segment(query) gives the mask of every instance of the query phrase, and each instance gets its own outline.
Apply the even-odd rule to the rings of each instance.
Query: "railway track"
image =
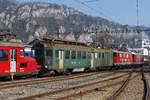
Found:
[[[144,86],[143,84],[144,88],[144,93],[142,99],[143,100],[149,100],[149,87],[146,79],[144,73],[143,69],[142,68],[139,72],[141,73],[142,79]],[[131,82],[130,77],[127,78],[127,79],[121,86],[113,95],[108,98],[108,100],[116,100],[117,97],[123,92],[124,92],[124,88],[126,87],[129,82],[130,80]],[[136,70],[132,72],[136,72],[138,72]]]
[[[14,81],[0,82],[0,90],[12,88],[24,86],[31,85],[39,84],[44,83],[55,82],[65,80],[78,78],[83,77],[83,78],[86,77],[90,76],[104,73],[108,72],[108,71],[104,71],[102,72],[96,72],[82,73],[76,73],[66,76],[67,75],[59,76],[51,76],[47,77],[35,78],[26,79],[22,80],[21,78],[21,80],[17,80],[16,82],[16,80]],[[112,72],[112,73],[115,71],[109,71]]]
[[[126,80],[125,80],[121,86],[113,95],[108,98],[108,100],[115,100],[116,97],[121,93],[128,83],[131,77],[131,73]]]
[[[143,71],[142,72],[142,78],[144,85],[144,94],[142,100],[149,100],[149,87],[146,79]]]
[[[0,90],[12,88],[17,87],[31,85],[39,84],[44,83],[55,82],[65,80],[73,79],[83,77],[83,78],[86,77],[90,76],[105,73],[103,72],[93,72],[91,73],[84,73],[74,74],[67,76],[63,76],[49,77],[40,78],[34,79],[28,79],[16,81],[13,81],[0,83]]]
[[[90,93],[94,91],[99,91],[103,89],[104,88],[105,88],[117,85],[123,83],[121,82],[125,82],[122,80],[120,81],[121,78],[124,78],[128,76],[130,74],[125,74],[120,76],[119,76],[108,79],[101,81],[103,80],[96,82],[95,82],[88,84],[84,84],[82,85],[69,88],[60,90],[52,91],[49,92],[36,95],[22,98],[18,99],[19,100],[33,100],[37,98],[41,98],[47,96],[54,95],[59,95],[63,93],[63,94],[67,92],[67,95],[65,96],[60,97],[58,96],[58,98],[52,98],[55,100],[65,100],[72,97],[77,97],[81,95],[81,94],[80,92],[82,91],[78,91],[77,93],[73,93],[70,91],[75,91],[79,90],[83,88],[87,88],[91,86],[95,88],[85,90],[83,89],[84,90],[84,94]],[[120,80],[114,83],[110,84],[109,84],[102,86],[97,87],[97,86],[96,87],[94,86],[100,84],[101,82],[101,84],[104,83],[111,83],[108,81],[112,81],[113,80]],[[135,76],[133,77],[135,77],[139,76],[137,75]]]

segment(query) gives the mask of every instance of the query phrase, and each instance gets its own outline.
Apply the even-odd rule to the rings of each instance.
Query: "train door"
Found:
[[[0,73],[8,73],[10,71],[10,67],[8,59],[8,49],[4,49],[3,47],[0,47]]]
[[[17,68],[16,63],[16,49],[11,49],[10,54],[11,55],[10,58],[10,72],[16,72],[16,66]]]
[[[91,53],[91,69],[95,68],[94,67],[94,53]]]
[[[63,50],[59,50],[59,69],[62,70],[64,69],[64,51]]]

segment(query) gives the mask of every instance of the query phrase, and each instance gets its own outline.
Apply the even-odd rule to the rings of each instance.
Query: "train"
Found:
[[[97,48],[89,46],[86,43],[68,40],[52,38],[53,39],[45,38],[39,38],[34,40],[27,45],[24,44],[19,40],[13,38],[9,38],[5,35],[0,35],[0,77],[11,77],[12,81],[14,76],[35,75],[43,74],[50,71],[50,72],[57,73],[70,73],[78,71],[86,71],[106,69],[110,69],[123,67],[125,68],[129,66],[132,67],[138,66],[142,66],[144,63],[144,57],[143,55],[135,54],[128,52],[114,50]]]
[[[144,56],[139,54],[135,54],[125,51],[113,50],[97,48],[92,47],[82,42],[73,41],[69,40],[60,39],[52,38],[53,39],[45,38],[38,38],[40,39],[36,39],[31,42],[30,45],[32,45],[32,50],[34,50],[34,57],[38,63],[38,64],[42,66],[40,72],[43,73],[47,71],[52,71],[55,73],[71,73],[75,71],[86,71],[93,70],[110,69],[123,67],[124,68],[128,67],[143,66],[144,64]]]
[[[12,81],[13,79],[13,77],[16,76],[33,75],[37,75],[40,70],[40,68],[43,66],[38,65],[38,64],[35,58],[31,57],[25,56],[25,49],[24,45],[21,41],[16,39],[10,38],[7,37],[6,34],[1,34],[0,37],[0,77],[9,77],[11,76]]]

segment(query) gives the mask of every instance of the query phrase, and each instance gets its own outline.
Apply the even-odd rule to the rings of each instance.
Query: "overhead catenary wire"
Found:
[[[84,2],[82,2],[78,0],[74,0],[74,1],[79,3],[87,7],[87,8],[92,10],[99,14],[99,15],[109,19],[112,21],[113,21],[113,19],[107,16],[102,12],[101,12],[98,10],[90,6]]]
[[[104,7],[102,7],[98,5],[97,4],[98,9],[99,9],[105,12],[106,13],[107,13],[112,15],[114,16],[113,17],[119,21],[120,19],[121,18],[117,18],[119,17],[112,14],[114,13],[112,13],[109,11],[105,9],[102,8]],[[81,3],[91,3],[96,2],[101,0],[90,0],[88,1],[84,1]],[[112,18],[111,17],[111,19],[112,19]]]
[[[100,1],[101,0],[87,0],[89,1],[84,1],[84,3],[88,3]]]

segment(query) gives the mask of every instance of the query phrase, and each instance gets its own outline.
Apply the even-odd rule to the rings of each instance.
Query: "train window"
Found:
[[[113,57],[117,57],[117,53],[113,53]]]
[[[8,50],[0,50],[0,61],[8,61]]]
[[[132,55],[133,58],[136,56]]]
[[[101,58],[101,53],[99,53],[99,58]]]
[[[35,57],[35,50],[32,49],[31,52],[31,57]]]
[[[102,53],[102,57],[104,58],[104,53]]]
[[[85,59],[86,59],[86,52],[83,52],[82,58]]]
[[[70,51],[66,51],[66,55],[65,58],[68,59],[70,58]]]
[[[17,61],[16,60],[16,49],[11,49],[11,60]]]
[[[23,57],[24,57],[24,50],[22,48],[20,51],[20,56]]]
[[[59,57],[59,50],[56,50],[55,53],[55,57]]]
[[[123,57],[125,57],[125,54],[123,54]]]
[[[77,58],[80,59],[81,57],[81,51],[78,51],[77,54]]]
[[[122,57],[122,54],[120,54],[120,57]]]
[[[91,59],[91,54],[92,53],[88,52],[88,59]]]
[[[76,59],[76,52],[74,51],[72,51],[72,59]]]
[[[52,50],[48,50],[47,48],[46,52],[46,56],[48,56],[52,57],[53,53],[53,51]]]

